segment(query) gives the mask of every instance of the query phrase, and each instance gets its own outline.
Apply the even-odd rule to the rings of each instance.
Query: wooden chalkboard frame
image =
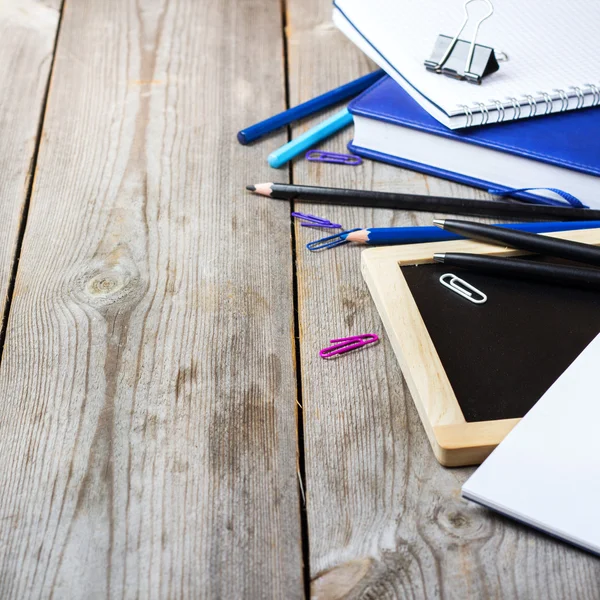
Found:
[[[433,254],[439,252],[466,252],[498,256],[514,256],[527,254],[521,251],[465,240],[373,248],[362,252],[362,272],[382,320],[437,459],[443,466],[461,466],[480,464],[521,419],[503,419],[491,421],[467,422],[408,285],[400,267],[404,266],[431,263]],[[584,230],[543,234],[600,246],[600,229]]]

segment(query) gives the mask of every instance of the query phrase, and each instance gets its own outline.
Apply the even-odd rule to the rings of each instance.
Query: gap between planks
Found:
[[[16,279],[29,210],[30,202],[33,190],[39,150],[48,100],[54,68],[55,58],[59,37],[64,4],[65,0],[61,0],[58,9],[58,17],[47,80],[39,114],[38,123],[35,139],[34,148],[29,167],[27,179],[27,189],[25,195],[21,217],[18,228],[17,236],[6,295],[4,310],[0,317],[0,364],[2,363],[3,353]]]
[[[307,509],[307,484],[305,466],[303,398],[302,391],[302,373],[300,341],[299,301],[297,263],[297,247],[296,230],[292,214],[295,210],[295,203],[292,199],[290,203],[290,224],[292,259],[292,274],[293,312],[294,334],[293,347],[296,369],[297,436],[298,472],[299,486],[301,539],[302,543],[303,582],[305,597],[310,598],[311,575],[310,562],[310,544]],[[287,0],[280,0],[283,53],[285,99],[286,109],[290,109],[290,94],[287,13]],[[287,166],[289,182],[294,184],[293,164],[291,160]],[[291,125],[286,127],[288,140],[291,140]]]

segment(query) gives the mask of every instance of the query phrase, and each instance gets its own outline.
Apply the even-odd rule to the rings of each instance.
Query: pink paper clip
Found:
[[[343,354],[362,347],[366,345],[378,342],[380,338],[375,334],[363,334],[359,335],[329,340],[332,346],[320,350],[319,354],[321,358],[327,359],[332,358],[338,355]]]
[[[343,164],[353,166],[357,166],[363,163],[362,158],[356,155],[348,154],[342,154],[317,150],[310,150],[306,153],[305,157],[308,161],[338,164]]]

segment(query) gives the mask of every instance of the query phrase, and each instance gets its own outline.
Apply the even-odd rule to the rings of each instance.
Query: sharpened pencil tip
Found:
[[[252,186],[254,192],[267,197],[271,197],[273,183],[258,183]]]
[[[256,186],[254,185],[247,185],[246,188],[249,191],[256,191]]]
[[[434,225],[443,229],[444,229],[445,221],[446,220],[440,219],[434,219],[433,222]]]
[[[445,259],[445,253],[435,253],[433,256],[434,263],[435,262],[440,263],[444,263]]]

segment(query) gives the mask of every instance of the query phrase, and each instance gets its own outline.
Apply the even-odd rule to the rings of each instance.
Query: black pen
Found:
[[[569,240],[564,240],[542,235],[519,231],[507,228],[500,228],[489,225],[467,221],[449,219],[432,221],[435,225],[443,229],[463,236],[470,239],[488,242],[492,244],[528,251],[534,253],[563,258],[588,264],[600,266],[600,248],[592,245]]]
[[[590,268],[544,263],[521,259],[492,257],[466,253],[450,253],[434,253],[434,261],[448,266],[480,271],[495,275],[563,285],[600,289],[600,270]]]

